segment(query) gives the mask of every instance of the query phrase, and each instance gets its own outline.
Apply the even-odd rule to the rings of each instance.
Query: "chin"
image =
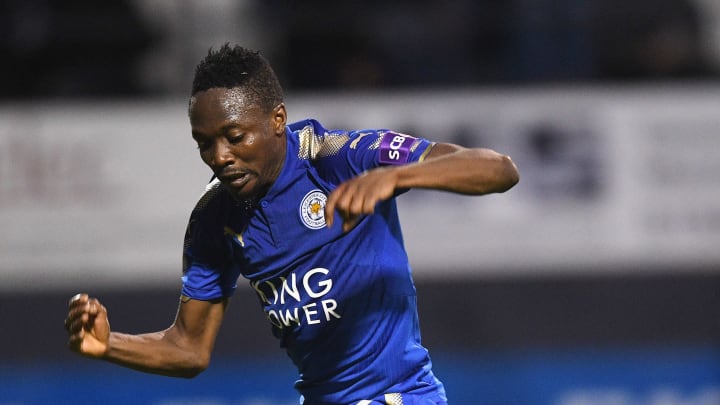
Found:
[[[250,189],[250,191],[244,191],[228,186],[224,186],[230,193],[233,197],[239,200],[245,201],[246,200],[254,200],[258,198],[258,194],[255,189]],[[247,187],[244,187],[243,190],[247,189]]]

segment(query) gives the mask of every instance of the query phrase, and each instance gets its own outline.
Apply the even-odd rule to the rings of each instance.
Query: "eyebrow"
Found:
[[[219,132],[224,134],[228,132],[229,130],[234,128],[238,128],[239,126],[237,123],[229,122],[224,123],[219,129]],[[192,137],[195,138],[208,136],[203,133],[195,130],[191,130]]]

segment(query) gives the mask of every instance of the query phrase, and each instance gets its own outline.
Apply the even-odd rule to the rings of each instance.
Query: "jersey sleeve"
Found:
[[[320,169],[326,177],[337,184],[373,168],[390,165],[402,165],[422,161],[430,151],[434,143],[428,140],[385,129],[373,129],[348,132],[336,132],[330,131],[325,134],[319,153],[315,157]],[[334,146],[341,142],[341,147]]]
[[[237,286],[239,271],[229,258],[230,256],[228,244],[224,236],[224,230],[219,213],[223,211],[220,198],[216,195],[219,191],[219,185],[211,183],[203,196],[193,211],[186,231],[183,249],[183,258],[182,295],[183,299],[210,300],[232,296]]]
[[[434,144],[425,139],[385,129],[350,132],[350,140],[346,154],[347,158],[351,163],[359,166],[364,171],[380,166],[391,165],[401,165],[421,161],[425,158]]]

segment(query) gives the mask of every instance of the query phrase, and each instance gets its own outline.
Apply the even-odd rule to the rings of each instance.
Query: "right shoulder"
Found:
[[[218,208],[224,198],[227,193],[223,188],[221,183],[218,178],[213,178],[206,186],[201,196],[193,209],[193,214],[205,211],[211,208],[211,207]]]
[[[201,223],[207,227],[211,227],[223,224],[228,220],[228,216],[232,212],[231,208],[236,204],[235,200],[217,178],[213,178],[206,186],[202,194],[198,200],[190,216],[190,224]]]
[[[211,262],[214,258],[219,257],[218,252],[223,252],[223,244],[224,227],[231,212],[230,207],[234,200],[227,190],[222,186],[219,180],[213,179],[206,187],[190,216],[184,237],[184,268],[194,261],[199,261],[205,263]]]

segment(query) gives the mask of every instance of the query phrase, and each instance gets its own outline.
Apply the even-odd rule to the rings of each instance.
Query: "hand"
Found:
[[[69,334],[69,345],[70,349],[86,356],[99,358],[103,356],[107,353],[110,331],[110,326],[108,321],[106,308],[95,298],[91,298],[86,294],[77,294],[70,299],[68,306],[69,306],[68,315],[65,321],[65,327]]]
[[[343,223],[343,231],[346,232],[353,228],[359,221],[361,216],[372,214],[378,202],[392,198],[396,190],[397,180],[396,172],[394,167],[380,167],[364,173],[341,184],[329,195],[325,208],[325,217],[327,226],[331,227],[333,223],[335,210],[341,216]]]

